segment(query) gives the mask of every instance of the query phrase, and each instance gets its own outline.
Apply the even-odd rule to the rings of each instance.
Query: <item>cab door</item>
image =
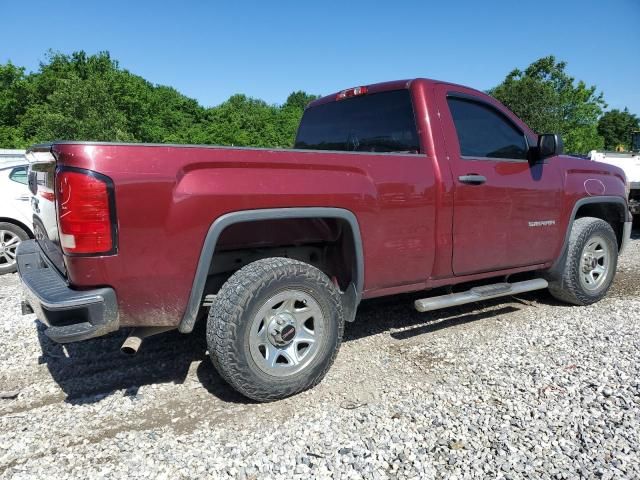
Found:
[[[437,87],[440,116],[454,182],[453,247],[452,268],[455,275],[464,275],[545,263],[552,260],[559,235],[560,214],[562,198],[562,180],[553,160],[532,164],[527,160],[529,147],[536,143],[536,136],[509,111],[490,97],[462,87],[442,85]]]

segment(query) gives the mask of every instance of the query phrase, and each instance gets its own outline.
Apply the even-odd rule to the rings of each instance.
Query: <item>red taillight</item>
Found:
[[[88,173],[74,171],[62,170],[56,174],[56,194],[61,246],[65,253],[83,254],[110,253],[114,249],[108,185],[106,181]]]
[[[338,93],[335,100],[340,100],[352,97],[367,94],[368,90],[366,86],[360,86],[344,90]]]

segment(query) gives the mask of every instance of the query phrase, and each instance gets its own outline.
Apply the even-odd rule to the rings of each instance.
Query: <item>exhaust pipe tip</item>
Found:
[[[134,329],[123,343],[120,349],[123,354],[130,356],[136,355],[142,343],[144,338],[175,329],[175,327],[143,327]]]
[[[142,338],[133,335],[128,337],[122,345],[120,349],[122,353],[126,355],[131,356],[135,355],[138,351],[142,343]]]
[[[29,303],[25,300],[21,300],[21,311],[22,315],[27,315],[35,313],[33,309]]]

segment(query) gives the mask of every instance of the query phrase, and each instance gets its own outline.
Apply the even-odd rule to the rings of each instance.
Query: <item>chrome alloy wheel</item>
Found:
[[[584,247],[580,264],[580,281],[583,287],[587,290],[592,291],[600,289],[605,283],[607,279],[611,262],[611,252],[608,244],[605,239],[599,236],[592,236]]]
[[[21,240],[15,233],[7,230],[0,230],[0,267],[5,267],[14,265],[16,262],[16,253],[17,247]]]
[[[312,296],[305,292],[297,290],[285,290],[269,298],[258,311],[253,320],[250,330],[249,344],[252,359],[263,372],[269,375],[283,377],[292,375],[302,370],[309,365],[321,348],[326,324],[326,319],[319,304]]]

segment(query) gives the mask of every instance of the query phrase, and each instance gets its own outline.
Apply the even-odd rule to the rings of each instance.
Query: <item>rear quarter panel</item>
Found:
[[[65,257],[70,282],[76,289],[110,285],[117,291],[122,325],[176,325],[183,315],[206,233],[215,219],[226,213],[249,209],[323,206],[344,208],[356,214],[361,231],[365,261],[365,296],[380,289],[423,281],[428,277],[434,261],[435,182],[431,158],[424,155],[357,154],[307,151],[94,144],[57,144],[54,149],[60,163],[101,172],[114,180],[119,234],[118,255],[101,257]]]

